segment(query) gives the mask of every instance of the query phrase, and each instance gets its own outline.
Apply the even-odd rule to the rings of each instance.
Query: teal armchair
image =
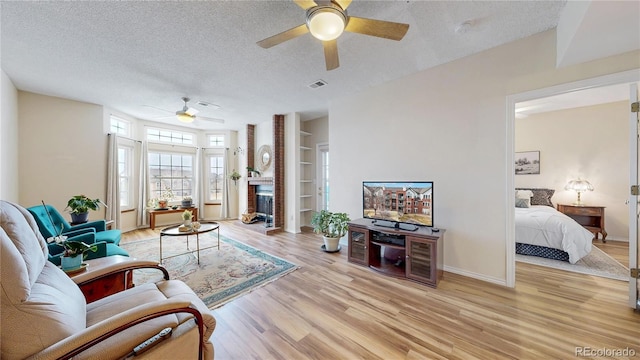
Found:
[[[96,242],[104,242],[118,245],[121,238],[121,231],[117,229],[111,230],[106,230],[106,222],[103,220],[92,221],[85,223],[71,226],[64,218],[52,205],[38,205],[27,209],[34,217],[39,228],[45,239],[57,236],[62,227],[62,233],[59,235],[73,236],[83,234],[89,232],[94,232],[95,236]]]
[[[96,245],[97,251],[95,252],[89,251],[85,253],[84,259],[87,260],[116,255],[130,256],[125,250],[114,244],[103,242],[96,242],[96,233],[90,229],[89,230],[91,231],[73,236],[65,235],[68,236],[66,241],[80,241],[90,245]],[[48,260],[54,264],[60,266],[61,264],[61,259],[64,249],[62,246],[53,242],[47,244],[49,251]]]

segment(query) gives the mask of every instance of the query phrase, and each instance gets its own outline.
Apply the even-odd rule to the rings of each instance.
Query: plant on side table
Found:
[[[90,209],[95,211],[99,209],[100,205],[107,206],[99,199],[91,199],[84,195],[76,195],[69,199],[65,209],[70,209],[71,221],[74,224],[87,222],[88,218],[88,213]]]
[[[61,258],[61,265],[62,269],[67,271],[77,269],[81,267],[83,259],[88,251],[97,252],[97,245],[89,245],[79,241],[67,241],[67,236],[59,235],[52,239],[60,246],[64,248],[64,251]]]
[[[311,220],[311,224],[315,233],[323,235],[324,245],[324,250],[328,252],[339,251],[339,242],[340,238],[347,234],[348,228],[348,223],[350,219],[346,213],[333,213],[327,210],[323,210],[314,214]]]

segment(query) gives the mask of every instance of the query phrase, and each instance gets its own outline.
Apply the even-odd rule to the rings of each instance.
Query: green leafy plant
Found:
[[[67,205],[66,209],[70,209],[69,213],[76,214],[81,214],[86,213],[90,210],[99,210],[100,205],[107,206],[99,199],[91,199],[84,195],[77,195],[69,199]]]
[[[56,244],[64,248],[63,256],[74,257],[80,255],[85,256],[86,252],[90,251],[95,252],[97,251],[97,245],[89,245],[83,242],[79,241],[68,241],[66,236],[59,235],[55,237]]]
[[[322,211],[314,213],[311,220],[311,224],[315,233],[321,234],[324,236],[334,238],[344,236],[348,230],[348,223],[350,219],[346,213],[333,213],[323,209]]]
[[[246,168],[248,172],[252,172],[258,175],[262,174],[256,169],[250,166],[247,166]]]
[[[182,219],[185,220],[191,220],[193,215],[191,210],[185,210],[182,214]]]

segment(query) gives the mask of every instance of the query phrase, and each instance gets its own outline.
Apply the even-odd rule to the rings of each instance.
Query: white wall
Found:
[[[0,132],[0,199],[18,203],[19,199],[18,155],[18,92],[9,77],[2,70],[0,81],[1,85],[0,92],[1,107]]]
[[[347,212],[352,218],[361,218],[361,180],[434,180],[434,218],[436,227],[447,228],[444,242],[445,270],[506,285],[506,225],[507,199],[507,164],[506,144],[507,134],[506,99],[508,95],[640,67],[640,51],[561,69],[555,69],[555,31],[549,31],[402,78],[331,103],[329,115],[329,140],[331,148],[330,170],[332,179],[331,210]]]
[[[40,204],[42,200],[62,211],[66,206],[68,199],[74,195],[83,194],[93,198],[105,199],[106,189],[107,136],[104,131],[104,115],[102,106],[20,91],[18,95],[19,111],[19,177],[20,181],[19,202],[26,207]],[[104,207],[99,210],[90,212],[90,219],[104,219]]]
[[[618,102],[531,115],[515,121],[515,151],[540,151],[541,164],[540,175],[515,175],[515,187],[540,187],[556,189],[552,200],[554,204],[570,204],[576,201],[577,196],[574,191],[564,190],[564,186],[571,180],[579,178],[586,179],[594,186],[595,190],[581,194],[581,200],[588,205],[605,206],[605,228],[608,233],[607,239],[628,241],[628,208],[625,202],[628,198],[629,180],[628,109],[628,101]]]

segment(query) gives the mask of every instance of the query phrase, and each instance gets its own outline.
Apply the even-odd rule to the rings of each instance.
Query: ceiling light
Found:
[[[194,121],[194,117],[186,113],[177,113],[176,115],[179,121],[185,123],[191,123]]]
[[[323,41],[328,41],[336,39],[343,33],[347,19],[345,13],[339,9],[333,6],[328,5],[326,6],[318,6],[310,8],[307,13],[307,26],[311,34],[316,38]]]

